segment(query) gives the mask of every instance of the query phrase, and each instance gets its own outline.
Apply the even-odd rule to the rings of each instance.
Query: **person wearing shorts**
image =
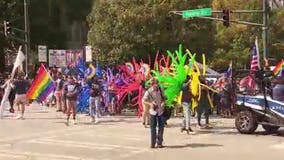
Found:
[[[15,91],[15,98],[14,105],[16,105],[18,110],[18,114],[16,118],[17,119],[23,119],[24,114],[25,110],[25,105],[29,102],[27,101],[26,92],[28,91],[29,87],[29,81],[28,81],[24,79],[24,75],[19,75],[17,80],[16,80],[12,83],[12,87]]]
[[[79,91],[79,86],[75,81],[75,79],[71,76],[68,77],[68,82],[69,82],[65,89],[66,93],[66,98],[67,110],[66,115],[67,113],[67,123],[65,124],[69,125],[69,121],[71,113],[72,111],[73,119],[73,124],[76,124],[76,115],[77,109],[76,111],[77,102],[77,98]]]

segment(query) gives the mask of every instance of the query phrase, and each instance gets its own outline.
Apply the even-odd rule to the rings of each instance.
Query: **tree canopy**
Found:
[[[102,63],[110,65],[124,62],[135,57],[141,58],[148,61],[148,56],[153,57],[157,51],[164,53],[168,50],[175,50],[179,44],[183,44],[185,48],[190,49],[193,53],[197,53],[197,60],[201,61],[201,54],[206,54],[207,60],[212,67],[216,68],[225,69],[230,60],[237,61],[236,66],[242,68],[249,65],[251,49],[256,35],[259,40],[260,51],[262,54],[262,28],[231,23],[230,27],[225,27],[219,22],[203,19],[196,18],[190,19],[184,19],[180,16],[168,13],[171,11],[184,10],[210,7],[214,10],[231,9],[262,9],[262,3],[258,0],[248,0],[245,4],[243,0],[142,0],[74,0],[44,0],[42,1],[30,0],[29,8],[31,39],[31,48],[35,54],[38,44],[45,44],[49,48],[66,49],[79,48],[88,43],[93,47],[94,57]],[[269,13],[268,57],[277,59],[283,58],[284,46],[284,9],[274,9]],[[11,21],[13,28],[24,29],[23,5],[23,0],[2,0],[0,3],[0,17],[1,23],[5,20]],[[231,13],[231,19],[262,23],[262,14],[245,14]],[[19,42],[6,39],[3,34],[0,34],[0,65],[4,65],[4,48],[9,48],[12,42],[16,45],[20,44]],[[13,34],[18,37],[23,36],[22,34],[15,31]],[[212,16],[222,18],[222,14],[215,14]],[[33,56],[35,62],[37,56]],[[0,66],[1,70],[5,66]]]
[[[203,19],[195,19],[184,20],[179,16],[171,15],[172,21],[172,25],[168,28],[166,19],[169,15],[169,11],[178,10],[184,10],[200,8],[211,7],[215,10],[221,10],[227,8],[232,10],[237,9],[262,9],[262,3],[258,0],[250,0],[245,3],[241,0],[215,0],[211,1],[207,0],[202,1],[194,0],[187,1],[183,0],[168,1],[166,0],[146,0],[126,1],[104,0],[97,0],[93,5],[92,11],[87,18],[90,28],[88,36],[88,42],[93,46],[95,57],[100,61],[108,64],[126,61],[134,56],[144,58],[149,54],[153,55],[158,51],[165,52],[166,49],[173,50],[181,43],[195,53],[201,54],[205,53],[210,65],[216,68],[224,68],[229,64],[230,60],[237,61],[236,66],[239,67],[249,66],[251,50],[255,37],[258,37],[260,51],[262,54],[262,28],[258,27],[231,23],[230,27],[224,27],[222,23]],[[283,26],[283,11],[273,10],[270,15],[269,46],[269,57],[279,58],[284,47],[281,38],[284,31]],[[231,19],[258,23],[262,23],[262,14],[251,14],[245,13],[241,14],[233,13]],[[223,14],[213,14],[221,19]]]
[[[213,37],[212,22],[198,19],[187,21],[181,20],[181,17],[169,14],[169,11],[178,10],[183,10],[193,8],[210,7],[210,0],[206,0],[201,2],[197,0],[186,1],[184,0],[168,1],[162,0],[140,0],[132,1],[98,0],[94,3],[92,10],[88,17],[88,21],[90,26],[90,30],[88,36],[88,41],[93,47],[95,51],[95,55],[98,60],[107,64],[121,62],[121,60],[125,60],[129,59],[133,56],[142,58],[146,58],[148,54],[153,55],[158,51],[163,52],[167,49],[174,49],[181,43],[188,47],[194,52],[205,53],[211,56],[213,49],[213,44],[209,41],[213,41]],[[170,23],[169,21],[167,17],[170,17]]]

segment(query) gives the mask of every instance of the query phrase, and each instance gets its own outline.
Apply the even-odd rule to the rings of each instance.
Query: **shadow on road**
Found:
[[[197,148],[212,147],[223,147],[223,145],[217,144],[209,144],[197,143],[193,143],[191,144],[179,145],[169,146],[165,146],[165,148],[175,149],[184,148],[189,148],[187,147],[193,148]]]

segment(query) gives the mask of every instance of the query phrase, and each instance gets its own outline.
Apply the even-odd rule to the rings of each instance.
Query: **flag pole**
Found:
[[[11,79],[14,79],[15,73],[16,70],[18,66],[15,65],[17,64],[14,64],[13,69],[11,75]],[[15,63],[16,63],[17,59],[20,59],[18,58],[19,56],[19,52],[21,51],[22,47],[20,44],[18,51],[18,52]]]
[[[48,74],[48,75],[53,82],[54,82],[53,78],[52,77],[49,72],[48,72],[42,62],[41,65]]]
[[[10,93],[11,89],[11,88],[10,81],[5,89],[5,91],[1,101],[0,110],[0,118],[1,120],[3,118],[4,108],[5,110],[4,105],[7,100],[8,102],[8,97]],[[22,47],[23,46],[19,46],[19,48],[15,62],[13,68],[11,75],[11,76],[10,80],[7,81],[9,81],[13,80],[15,75],[15,72],[17,68],[20,65],[18,64],[20,61],[20,55],[19,55],[21,51]]]

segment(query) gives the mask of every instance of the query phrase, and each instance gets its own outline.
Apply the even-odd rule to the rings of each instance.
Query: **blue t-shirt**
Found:
[[[27,90],[28,92],[29,86],[29,82],[26,80],[17,80],[12,84],[15,86],[14,89],[16,94],[26,94]]]

